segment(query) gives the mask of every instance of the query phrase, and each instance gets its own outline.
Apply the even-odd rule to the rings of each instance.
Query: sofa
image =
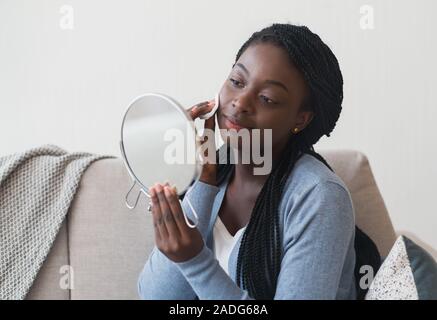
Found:
[[[28,294],[26,299],[58,299],[67,300],[90,299],[138,299],[137,288],[137,278],[154,245],[154,237],[151,217],[147,210],[147,201],[143,195],[135,209],[129,210],[125,204],[125,197],[132,183],[121,157],[96,161],[83,174],[79,187],[55,241]],[[352,198],[356,216],[356,223],[376,244],[382,256],[386,256],[396,239],[396,235],[382,197],[376,183],[368,160],[362,152],[351,150],[326,150],[319,151],[349,188]],[[68,275],[68,286],[63,285]]]

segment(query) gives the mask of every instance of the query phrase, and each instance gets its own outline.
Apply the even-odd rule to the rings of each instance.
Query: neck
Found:
[[[252,157],[249,156],[250,162],[248,163],[243,163],[242,158],[241,152],[237,152],[238,156],[238,160],[235,155],[236,151],[231,148],[231,152],[234,152],[235,166],[235,170],[234,175],[232,179],[235,184],[242,187],[248,185],[246,186],[251,186],[255,185],[261,187],[263,186],[265,182],[268,178],[270,174],[272,169],[276,166],[281,157],[286,145],[287,141],[276,144],[272,149],[272,160],[271,169],[268,173],[264,174],[255,174],[255,168],[262,168],[266,165],[264,163],[260,164],[254,163]]]

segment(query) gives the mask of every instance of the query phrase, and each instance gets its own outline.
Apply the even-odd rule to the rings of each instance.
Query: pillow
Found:
[[[437,264],[430,254],[418,245],[408,238],[404,236],[399,236],[394,245],[378,271],[370,286],[365,298],[367,300],[422,300],[437,299]]]

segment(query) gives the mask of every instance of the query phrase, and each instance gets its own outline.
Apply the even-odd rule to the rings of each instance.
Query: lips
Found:
[[[238,131],[238,130],[245,129],[251,129],[251,128],[245,125],[236,119],[234,117],[230,116],[223,115],[225,122],[226,127],[227,127],[230,129],[234,129]]]

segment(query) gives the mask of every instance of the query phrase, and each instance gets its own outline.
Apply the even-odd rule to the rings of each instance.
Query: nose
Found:
[[[249,92],[243,92],[245,93],[241,93],[235,97],[232,101],[232,106],[234,110],[234,113],[238,114],[241,113],[250,114],[253,112],[252,108],[252,104],[251,97]]]

